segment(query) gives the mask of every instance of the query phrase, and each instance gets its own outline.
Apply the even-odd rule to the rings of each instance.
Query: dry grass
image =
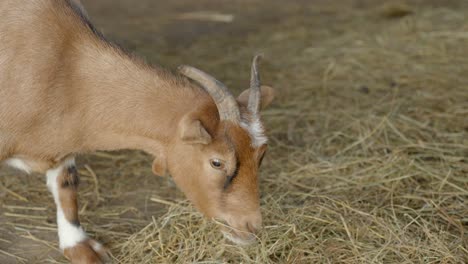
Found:
[[[81,158],[83,185],[81,193],[83,223],[86,229],[109,245],[116,263],[466,263],[468,259],[468,27],[466,23],[467,5],[456,4],[438,7],[420,1],[394,6],[381,6],[373,2],[356,6],[353,1],[338,5],[319,2],[306,8],[291,3],[283,12],[294,15],[263,27],[261,32],[227,38],[200,38],[178,53],[178,58],[158,55],[164,63],[175,64],[185,59],[210,71],[233,87],[246,85],[250,56],[260,48],[268,58],[262,65],[265,81],[279,88],[280,98],[264,114],[270,137],[270,148],[261,173],[262,202],[265,224],[257,245],[245,248],[226,243],[213,223],[203,219],[166,180],[150,176],[150,158],[139,152],[99,153]],[[0,221],[0,259],[2,263],[19,262],[55,263],[64,261],[56,250],[54,211],[41,177],[32,178],[4,169],[0,178],[0,201],[2,213]],[[147,47],[142,44],[140,52],[146,53]],[[18,246],[14,243],[26,243],[27,247]]]

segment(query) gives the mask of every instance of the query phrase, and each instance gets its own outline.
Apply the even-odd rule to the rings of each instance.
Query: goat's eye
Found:
[[[224,168],[224,164],[223,161],[222,161],[219,159],[211,159],[210,162],[211,166],[216,169],[222,169]]]

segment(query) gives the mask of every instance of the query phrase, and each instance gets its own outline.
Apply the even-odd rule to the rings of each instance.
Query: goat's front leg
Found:
[[[57,209],[57,221],[59,241],[60,247],[66,257],[74,264],[102,263],[108,260],[107,252],[101,244],[87,236],[87,235],[80,225],[78,214],[77,191],[79,180],[77,171],[75,165],[74,159],[68,159],[55,168],[47,171],[47,185],[54,198]]]

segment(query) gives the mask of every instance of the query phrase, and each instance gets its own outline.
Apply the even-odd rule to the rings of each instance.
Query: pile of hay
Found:
[[[261,31],[237,35],[199,38],[173,55],[152,55],[148,44],[141,44],[136,50],[164,64],[192,63],[212,73],[238,92],[247,85],[251,55],[260,49],[267,56],[262,65],[263,81],[276,87],[279,92],[278,100],[263,114],[270,137],[270,146],[260,174],[264,228],[259,235],[259,243],[250,247],[239,247],[224,241],[215,223],[203,219],[168,180],[151,176],[149,157],[139,152],[99,153],[81,158],[81,215],[85,229],[108,245],[117,263],[464,263],[468,260],[468,27],[466,22],[467,4],[455,3],[439,6],[419,1],[419,5],[381,6],[374,1],[333,4],[329,1],[305,7],[295,2],[283,8],[283,18],[261,26]],[[54,207],[40,176],[32,177],[13,171],[1,170],[0,263],[62,262],[55,237]],[[269,8],[281,10],[281,3],[275,3]],[[160,44],[169,50],[169,44]]]

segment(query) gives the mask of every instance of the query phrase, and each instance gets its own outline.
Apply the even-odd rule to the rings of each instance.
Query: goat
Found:
[[[190,66],[181,66],[175,74],[156,66],[150,66],[137,57],[130,55],[106,39],[91,23],[79,0],[2,0],[0,6],[0,161],[29,173],[34,172],[46,174],[48,188],[52,194],[57,208],[57,223],[60,248],[72,263],[101,263],[107,260],[107,250],[98,242],[89,237],[79,224],[77,192],[79,179],[74,159],[75,155],[99,150],[140,149],[155,157],[151,170],[157,175],[170,174],[177,185],[187,197],[206,217],[219,219],[227,223],[230,228],[223,230],[227,237],[237,243],[248,243],[255,239],[255,233],[262,225],[259,201],[258,170],[268,145],[259,111],[274,99],[274,88],[261,86],[257,67],[259,56],[255,56],[252,63],[251,87],[235,98],[223,84],[204,72]]]

